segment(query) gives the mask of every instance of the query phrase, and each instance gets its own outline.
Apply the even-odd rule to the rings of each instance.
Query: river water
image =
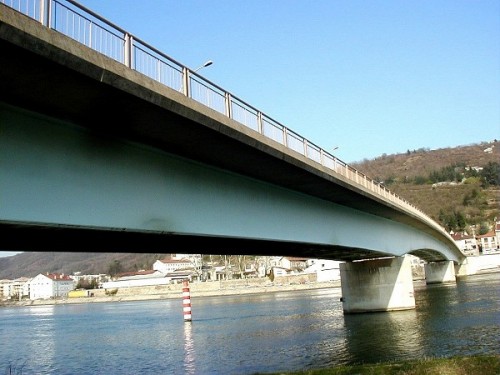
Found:
[[[204,374],[248,374],[311,369],[345,364],[368,363],[427,357],[500,353],[500,272],[467,277],[459,280],[456,286],[415,284],[416,309],[398,312],[343,315],[339,288],[234,296],[192,298],[193,321],[187,324],[183,320],[181,296],[178,300],[76,304],[24,307],[5,307],[0,309],[0,374]]]

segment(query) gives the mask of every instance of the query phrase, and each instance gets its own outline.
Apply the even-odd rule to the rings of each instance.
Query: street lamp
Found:
[[[207,67],[213,64],[213,61],[211,60],[206,61],[203,65],[202,65],[194,70],[192,71],[195,72],[196,72],[203,68]]]
[[[204,64],[193,70],[190,70],[186,67],[183,68],[182,75],[181,87],[180,87],[179,91],[184,93],[187,96],[189,96],[188,89],[189,76],[190,72],[195,73],[201,69],[209,66],[213,64],[213,60],[209,60],[204,63]]]

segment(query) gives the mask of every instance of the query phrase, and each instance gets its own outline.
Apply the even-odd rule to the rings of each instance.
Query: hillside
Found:
[[[351,165],[372,178],[382,181],[397,177],[402,181],[406,178],[411,178],[428,175],[432,172],[451,165],[464,164],[468,166],[483,166],[490,162],[500,162],[500,141],[495,141],[449,148],[431,150],[423,148],[416,150],[408,151],[402,154],[383,155],[372,160],[365,160]],[[489,149],[493,152],[484,152]]]
[[[408,151],[402,154],[390,155],[383,155],[373,160],[365,160],[352,166],[374,179],[382,182],[392,191],[417,206],[438,222],[449,230],[470,230],[472,226],[476,233],[486,230],[487,225],[491,227],[495,219],[500,219],[500,193],[498,165],[500,161],[500,141],[496,141],[457,147],[433,150],[423,149]],[[487,171],[491,172],[489,182],[485,184],[484,177]]]
[[[488,229],[496,218],[500,219],[500,186],[493,184],[484,184],[481,173],[467,167],[485,167],[491,162],[498,166],[500,159],[500,141],[435,150],[422,149],[394,155],[383,155],[373,160],[367,160],[352,165],[375,180],[382,181],[392,191],[416,205],[446,228],[456,230],[474,228],[477,234]],[[123,271],[130,271],[142,269],[150,269],[155,260],[164,258],[166,254],[77,253],[53,253],[28,252],[0,259],[0,278],[32,277],[41,272],[63,272],[69,274],[76,272],[87,274],[107,273],[112,264],[119,262]],[[451,173],[452,178],[461,180],[467,175],[466,183],[435,183],[441,178],[448,179]],[[490,148],[492,152],[484,152]]]
[[[19,277],[33,277],[40,273],[49,272],[55,272],[69,274],[76,272],[82,272],[82,274],[94,274],[107,273],[110,267],[117,261],[121,266],[124,272],[128,271],[144,269],[151,269],[153,264],[156,260],[165,258],[166,254],[141,254],[119,253],[90,253],[52,252],[25,252],[10,257],[0,258],[0,279],[11,279]]]

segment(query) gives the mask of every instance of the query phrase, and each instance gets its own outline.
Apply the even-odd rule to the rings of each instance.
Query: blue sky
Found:
[[[215,64],[199,72],[205,77],[330,152],[336,147],[335,155],[348,163],[423,147],[432,149],[457,146],[500,138],[500,1],[427,0],[417,1],[252,0],[248,1],[220,0],[150,0],[146,1],[120,0],[81,0],[80,3],[189,67],[196,68],[210,58]]]

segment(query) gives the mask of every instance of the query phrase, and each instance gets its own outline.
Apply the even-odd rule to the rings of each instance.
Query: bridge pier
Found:
[[[438,262],[430,262],[424,265],[426,282],[427,284],[440,283],[456,283],[455,272],[455,267],[453,261],[442,261]]]
[[[355,313],[415,309],[415,303],[411,265],[410,260],[406,257],[376,259],[364,261],[343,263],[340,264],[342,299],[344,313]]]
[[[458,277],[464,276],[473,275],[477,273],[478,267],[477,263],[475,261],[476,257],[467,257],[461,264],[455,265],[455,276]]]

